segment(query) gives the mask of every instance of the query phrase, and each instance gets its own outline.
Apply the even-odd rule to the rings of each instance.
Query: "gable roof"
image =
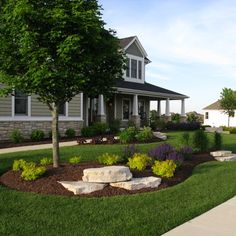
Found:
[[[154,94],[152,95],[160,95],[164,96],[169,97],[169,96],[177,98],[188,98],[188,96],[163,88],[162,88],[146,82],[144,83],[135,83],[122,80],[118,81],[117,82],[116,87],[119,88],[127,89],[132,90],[143,92],[150,92]]]
[[[128,37],[119,39],[121,48],[123,48],[123,49],[127,47],[127,45],[128,45],[132,42],[135,37],[136,36],[132,36]]]
[[[220,100],[217,101],[202,109],[205,110],[222,110],[221,106],[220,105]]]

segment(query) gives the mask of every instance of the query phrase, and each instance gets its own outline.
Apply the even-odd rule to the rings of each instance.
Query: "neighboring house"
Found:
[[[71,102],[64,104],[60,109],[59,126],[59,130],[62,136],[67,128],[73,128],[79,133],[82,126],[87,126],[96,121],[105,122],[110,122],[115,119],[120,119],[123,127],[127,126],[129,120],[132,120],[138,126],[149,119],[150,101],[157,101],[157,107],[158,115],[161,116],[161,101],[165,100],[165,105],[166,109],[165,114],[167,120],[170,120],[170,100],[180,100],[181,104],[181,115],[184,120],[185,116],[185,100],[187,96],[145,82],[145,68],[151,61],[147,58],[147,54],[136,36],[120,39],[120,44],[127,57],[127,69],[124,73],[124,80],[117,83],[115,92],[113,97],[108,101],[101,94],[97,98],[91,99],[85,93],[81,93],[74,97]],[[51,130],[51,115],[46,105],[38,101],[37,95],[27,96],[16,91],[15,96],[11,96],[4,98],[0,98],[0,140],[9,139],[9,134],[15,129],[20,129],[25,137],[29,136],[33,129],[40,129],[47,133]]]
[[[228,126],[228,115],[223,112],[223,110],[220,105],[220,101],[219,100],[204,108],[204,125],[209,125],[213,127]],[[230,117],[230,123],[229,121],[230,126],[236,126],[236,117],[234,116],[232,117]]]

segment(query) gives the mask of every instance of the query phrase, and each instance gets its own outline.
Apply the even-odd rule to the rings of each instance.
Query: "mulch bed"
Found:
[[[94,161],[93,162],[85,162],[75,165],[63,164],[58,168],[54,168],[48,165],[46,174],[41,178],[35,181],[26,181],[22,180],[20,176],[20,172],[15,172],[11,170],[3,174],[0,178],[0,184],[7,186],[7,187],[21,191],[55,195],[75,196],[73,193],[65,189],[61,184],[57,183],[57,181],[73,181],[82,180],[83,170],[87,168],[101,167],[104,166]],[[193,156],[191,160],[185,161],[181,167],[177,170],[174,177],[170,178],[162,178],[162,182],[158,189],[154,188],[147,188],[140,190],[134,191],[130,191],[122,189],[109,186],[105,187],[104,189],[90,194],[79,195],[85,197],[99,197],[119,195],[125,195],[156,191],[175,185],[182,182],[189,177],[192,173],[194,167],[201,163],[215,160],[208,154],[198,154]],[[150,168],[142,172],[132,171],[133,177],[141,177],[154,176]]]

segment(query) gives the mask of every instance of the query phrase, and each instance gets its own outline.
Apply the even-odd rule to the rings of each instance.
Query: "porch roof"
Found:
[[[177,100],[182,99],[189,98],[188,96],[169,90],[154,85],[146,82],[142,83],[137,83],[121,80],[117,82],[116,87],[118,92],[123,92],[131,94],[135,94],[152,97],[152,98],[157,99],[164,99],[168,98],[172,100]]]

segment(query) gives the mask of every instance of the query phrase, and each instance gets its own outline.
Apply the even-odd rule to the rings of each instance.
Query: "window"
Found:
[[[209,119],[209,113],[207,112],[205,112],[205,119]]]
[[[15,115],[28,115],[28,96],[24,94],[19,91],[15,91]]]
[[[140,119],[145,119],[146,118],[145,107],[145,102],[141,100],[141,101],[138,102],[138,112],[140,116]]]
[[[127,58],[126,67],[126,77],[131,78],[138,79],[142,79],[142,64],[143,64],[141,60],[139,60]]]
[[[142,79],[142,62],[140,61],[138,61],[138,79]]]
[[[65,105],[67,104],[64,103],[59,106],[59,110],[58,111],[59,115],[63,115],[63,117],[66,113],[66,106]]]
[[[126,71],[126,76],[129,77],[130,77],[130,59],[128,58],[127,57],[126,68],[127,66]]]
[[[131,59],[131,78],[137,78],[137,60]]]
[[[123,101],[122,112],[123,110],[123,115],[122,119],[124,120],[128,120],[129,119],[130,109],[130,100],[126,99],[124,99]]]

